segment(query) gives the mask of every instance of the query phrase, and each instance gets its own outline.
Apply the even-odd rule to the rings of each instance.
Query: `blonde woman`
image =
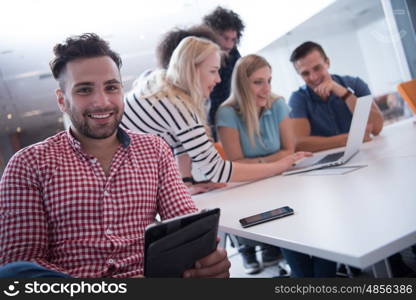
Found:
[[[289,109],[284,99],[272,93],[271,88],[272,70],[270,64],[262,57],[258,55],[249,55],[239,59],[233,71],[231,86],[231,95],[220,108],[217,114],[217,124],[219,136],[224,148],[227,158],[233,161],[248,163],[264,162],[268,163],[281,161],[293,155],[295,148],[295,140],[289,116]],[[313,257],[293,251],[281,249],[290,266],[294,277],[310,277],[335,276],[336,263]],[[256,244],[252,241],[239,238],[242,245],[239,250],[243,258],[243,262],[246,270],[258,268],[259,264],[256,259],[254,248]],[[264,261],[273,261],[272,253],[278,253],[275,247],[262,244],[262,256]]]
[[[284,99],[271,92],[271,66],[263,57],[256,55],[249,55],[239,59],[235,66],[231,81],[231,95],[222,105],[217,114],[217,122],[218,134],[226,155],[229,160],[247,163],[256,163],[273,162],[293,154],[295,149],[295,141],[288,115],[289,109]],[[240,244],[239,251],[242,257],[245,271],[249,274],[257,273],[261,270],[261,266],[257,260],[255,246],[261,246],[262,265],[267,266],[277,262],[280,252],[279,248],[242,238],[238,238]]]
[[[284,99],[271,92],[271,66],[263,57],[256,55],[249,55],[239,59],[233,72],[231,86],[231,96],[224,102],[217,115],[218,130],[221,141],[228,159],[246,163],[275,162],[294,153],[295,147],[295,140],[289,117],[289,109]]]
[[[180,170],[185,182],[189,186],[195,183],[192,178],[191,171],[191,166],[204,176],[204,179],[217,183],[223,183],[231,181],[249,181],[276,175],[291,167],[295,162],[304,157],[308,153],[302,152],[292,154],[279,161],[257,164],[244,164],[223,160],[218,153],[210,139],[207,130],[204,103],[214,87],[220,80],[218,72],[221,60],[219,47],[214,43],[205,39],[193,37],[187,37],[181,41],[173,53],[167,70],[154,73],[150,76],[144,78],[126,97],[125,113],[122,120],[122,125],[128,129],[160,135],[171,146],[176,156],[180,156],[178,160]]]

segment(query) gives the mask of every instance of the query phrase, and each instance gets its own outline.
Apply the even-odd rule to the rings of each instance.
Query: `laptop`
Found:
[[[316,155],[302,160],[293,167],[282,173],[284,175],[288,175],[328,167],[336,166],[344,164],[350,160],[354,155],[358,153],[359,149],[362,144],[373,99],[372,95],[357,98],[357,102],[355,107],[345,150],[343,151],[325,155]]]

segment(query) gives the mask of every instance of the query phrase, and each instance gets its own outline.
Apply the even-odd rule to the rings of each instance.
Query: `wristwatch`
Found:
[[[184,183],[190,182],[188,183],[191,183],[193,185],[196,183],[193,177],[183,177],[182,179]]]
[[[348,86],[347,91],[343,96],[339,97],[345,101],[347,100],[349,96],[353,95],[353,92]]]

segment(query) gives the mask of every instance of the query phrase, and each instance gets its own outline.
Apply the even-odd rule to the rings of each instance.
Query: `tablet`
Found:
[[[196,261],[212,253],[217,248],[217,237],[220,212],[220,208],[215,208],[166,220],[147,226],[145,231],[144,272],[144,277],[182,277],[184,271],[193,268]]]

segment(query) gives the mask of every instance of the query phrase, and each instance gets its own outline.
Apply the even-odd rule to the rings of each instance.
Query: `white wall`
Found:
[[[364,65],[368,72],[369,77],[368,82],[372,88],[372,92],[377,95],[395,91],[397,84],[403,80],[401,76],[393,46],[394,39],[392,40],[389,34],[386,21],[384,19],[380,19],[357,30],[357,35],[360,45],[362,55],[364,59]]]
[[[364,62],[364,58],[361,53],[358,38],[352,26],[345,26],[334,31],[331,28],[310,34],[298,33],[293,32],[259,52],[259,54],[263,56],[271,63],[273,70],[273,90],[287,99],[293,91],[297,90],[299,86],[305,83],[295,71],[292,64],[289,62],[290,54],[297,46],[306,41],[311,40],[321,44],[330,59],[330,72],[342,75],[352,75],[361,77],[364,81],[368,81],[369,77]]]

